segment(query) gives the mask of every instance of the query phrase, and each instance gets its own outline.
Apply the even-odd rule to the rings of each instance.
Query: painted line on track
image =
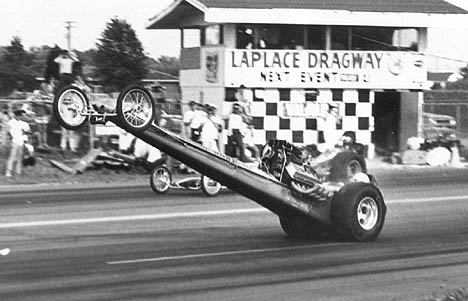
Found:
[[[133,215],[121,216],[75,219],[54,220],[22,222],[0,223],[0,229],[18,228],[42,226],[70,225],[77,224],[107,223],[109,222],[123,222],[145,220],[158,220],[178,218],[187,218],[202,217],[222,215],[252,214],[256,213],[269,212],[266,208],[247,208],[245,209],[233,209],[210,211],[180,212],[161,214]],[[414,199],[399,199],[386,201],[387,204],[396,204],[437,202],[451,200],[468,200],[468,196],[445,196],[443,197],[434,197]]]
[[[161,262],[173,260],[188,259],[196,259],[212,257],[234,255],[242,255],[260,253],[282,251],[290,251],[306,249],[310,249],[322,247],[335,246],[339,246],[348,245],[354,243],[326,243],[322,244],[301,246],[292,247],[272,248],[257,249],[245,250],[234,251],[218,252],[211,253],[191,254],[176,256],[161,257],[149,258],[135,259],[131,260],[113,261],[107,262],[107,264],[111,265],[128,264],[132,264],[152,262]]]
[[[186,218],[201,217],[223,215],[229,215],[244,214],[262,212],[268,212],[268,210],[264,208],[250,208],[248,209],[233,209],[225,210],[207,211],[185,212],[181,212],[161,214],[133,215],[124,216],[104,217],[78,219],[56,220],[24,222],[4,223],[0,223],[0,229],[38,226],[52,226],[57,225],[80,224],[116,222],[120,222],[144,220],[154,220],[178,218]]]
[[[463,196],[459,195],[457,196],[449,196],[437,197],[419,198],[413,199],[415,198],[407,199],[399,199],[386,201],[386,204],[395,204],[414,203],[435,202],[445,201],[449,200],[453,201],[468,200],[468,196],[464,195]]]

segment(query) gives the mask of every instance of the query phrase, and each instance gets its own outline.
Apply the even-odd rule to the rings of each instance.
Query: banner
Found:
[[[247,87],[298,88],[346,88],[369,89],[423,89],[427,80],[427,61],[425,55],[421,53],[411,52],[367,51],[335,51],[291,50],[265,50],[229,49],[225,52],[225,86],[237,87],[243,85]]]

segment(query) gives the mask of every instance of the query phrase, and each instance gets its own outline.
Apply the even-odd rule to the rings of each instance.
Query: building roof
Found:
[[[332,25],[346,25],[411,27],[468,26],[466,21],[467,11],[444,0],[254,0],[175,0],[170,6],[149,20],[146,28],[153,29],[169,29],[200,25],[204,23],[264,23]],[[458,17],[465,17],[464,21]]]
[[[454,73],[450,72],[428,72],[427,77],[427,78],[429,81],[438,82],[442,82],[447,81],[447,79]]]
[[[308,9],[331,10],[362,11],[360,12],[387,12],[430,13],[437,13],[463,14],[467,12],[454,5],[442,0],[350,0],[259,0],[255,1],[251,0],[197,0],[200,4],[208,8],[232,8],[259,9],[283,8],[284,9]]]

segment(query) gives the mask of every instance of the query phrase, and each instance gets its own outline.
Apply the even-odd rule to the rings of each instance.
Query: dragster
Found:
[[[342,158],[354,158],[350,151],[337,154],[334,165],[329,162],[312,164],[304,159],[299,148],[283,140],[271,140],[262,149],[261,163],[255,166],[241,162],[236,159],[220,153],[211,151],[196,143],[173,133],[155,124],[154,120],[158,113],[158,109],[150,92],[142,85],[130,85],[119,94],[115,110],[108,112],[96,110],[97,105],[91,105],[88,96],[80,87],[72,85],[62,88],[54,99],[53,110],[59,123],[67,129],[78,129],[88,120],[93,124],[111,122],[142,140],[206,176],[263,206],[278,216],[282,228],[288,236],[302,238],[312,238],[327,233],[345,241],[370,241],[376,239],[383,228],[386,212],[386,206],[381,192],[373,176],[359,171],[351,176],[347,176],[345,171],[348,166],[336,166],[337,162],[348,162]]]

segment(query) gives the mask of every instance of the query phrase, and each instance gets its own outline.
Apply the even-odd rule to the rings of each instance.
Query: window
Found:
[[[182,32],[182,46],[183,48],[187,48],[200,47],[201,35],[201,34],[199,29],[183,29]]]
[[[294,25],[271,25],[267,24],[263,25],[258,25],[238,24],[236,32],[236,48],[241,49],[304,49],[304,26]]]
[[[405,50],[418,51],[418,33],[416,29],[398,29],[393,31],[393,45],[397,47],[398,50]]]
[[[222,26],[220,25],[211,25],[204,28],[204,45],[218,45],[223,43]]]
[[[366,50],[373,51],[378,50],[391,51],[395,49],[392,44],[393,29],[389,28],[369,27],[356,27],[352,29],[352,50]]]
[[[337,26],[336,27],[332,27],[331,32],[331,49],[334,50],[349,50],[349,27]]]
[[[304,49],[304,26],[292,25],[279,25],[277,26],[279,33],[279,44],[277,48],[282,49]]]
[[[308,26],[307,31],[307,49],[318,50],[324,50],[325,48],[325,34],[326,30],[324,26]]]
[[[241,49],[250,49],[254,48],[254,44],[253,27],[245,25],[238,25],[236,31],[236,48]]]

